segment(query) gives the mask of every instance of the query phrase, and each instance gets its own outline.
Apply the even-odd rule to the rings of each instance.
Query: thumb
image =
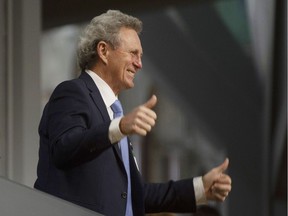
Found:
[[[217,167],[216,166],[216,170],[220,173],[221,173],[227,170],[229,164],[229,160],[227,157],[224,162],[222,164]]]
[[[143,104],[144,106],[150,109],[152,108],[156,105],[157,101],[157,97],[154,95],[152,95],[152,96],[147,102]]]

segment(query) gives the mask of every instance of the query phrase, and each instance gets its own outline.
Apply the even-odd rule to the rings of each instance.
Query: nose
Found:
[[[138,57],[134,59],[134,65],[139,69],[143,68],[142,67],[142,61],[141,56],[136,56]]]

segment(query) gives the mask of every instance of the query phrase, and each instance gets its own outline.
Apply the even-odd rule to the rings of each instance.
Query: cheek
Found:
[[[127,76],[129,67],[129,64],[122,64],[121,66],[121,70],[120,68],[123,77]]]

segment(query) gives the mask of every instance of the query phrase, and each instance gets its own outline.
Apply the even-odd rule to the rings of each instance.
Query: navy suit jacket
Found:
[[[57,86],[44,109],[39,128],[40,141],[39,158],[37,173],[38,177],[33,187],[95,211],[105,215],[117,216],[125,215],[127,183],[127,178],[118,145],[112,144],[108,137],[108,130],[111,121],[105,105],[98,89],[91,77],[86,72],[82,72],[79,78],[64,82]],[[164,183],[144,183],[136,167],[132,153],[132,145],[129,147],[132,196],[132,201],[134,216],[141,216],[146,213],[159,212],[192,212],[196,209],[193,183],[192,179],[176,181],[171,181]]]

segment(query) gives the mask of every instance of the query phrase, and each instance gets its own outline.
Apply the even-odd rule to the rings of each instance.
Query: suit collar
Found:
[[[100,112],[102,116],[104,121],[110,121],[110,118],[108,114],[107,109],[99,90],[91,77],[84,71],[82,71],[81,76],[80,74],[79,79],[83,80],[86,85],[87,89],[90,91],[90,95],[94,103]]]
[[[110,107],[114,103],[117,98],[115,95],[115,94],[109,85],[96,73],[90,70],[86,70],[85,72],[91,77],[99,90],[100,93],[107,108]]]
[[[83,70],[80,75],[79,78],[85,81],[87,88],[92,92],[99,92],[100,95],[100,93],[92,78]]]

